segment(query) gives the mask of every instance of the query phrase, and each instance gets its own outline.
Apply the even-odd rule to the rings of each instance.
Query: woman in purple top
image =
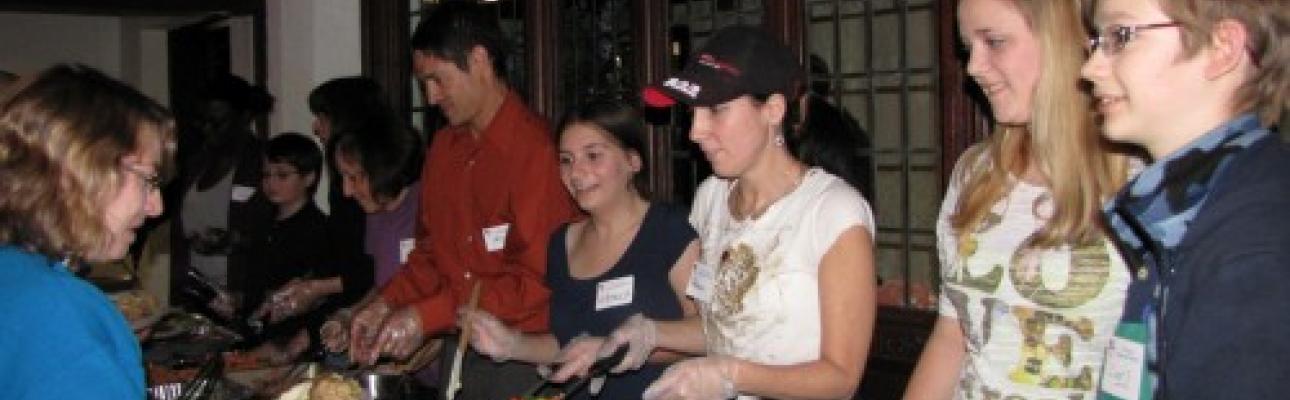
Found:
[[[375,261],[374,287],[379,288],[394,276],[405,260],[414,243],[416,224],[420,199],[419,180],[424,158],[425,147],[417,132],[391,121],[372,121],[359,131],[340,131],[334,139],[333,160],[339,176],[344,195],[355,200],[366,214],[365,250]],[[324,346],[333,351],[346,348],[348,342],[346,329],[349,325],[350,308],[335,313],[321,329]],[[364,304],[375,294],[373,290],[354,307]]]
[[[419,136],[411,129],[397,128],[381,133],[368,132],[342,135],[336,139],[334,162],[339,173],[344,195],[355,200],[366,214],[365,251],[375,259],[375,287],[379,287],[389,280],[403,263],[413,245],[420,193],[417,189],[424,156],[424,147]]]

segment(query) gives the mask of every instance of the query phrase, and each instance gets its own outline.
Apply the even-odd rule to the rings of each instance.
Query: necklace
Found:
[[[810,170],[804,167],[797,173],[792,173],[792,182],[788,187],[765,203],[761,205],[757,205],[751,200],[745,200],[741,191],[737,190],[741,180],[737,180],[732,184],[731,191],[730,213],[734,216],[736,220],[753,220],[759,218],[775,204],[795,191],[801,184]],[[754,204],[744,205],[747,203],[752,203]]]

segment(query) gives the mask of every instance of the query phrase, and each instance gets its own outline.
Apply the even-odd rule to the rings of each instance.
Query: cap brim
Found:
[[[707,67],[693,65],[658,83],[648,86],[642,90],[642,100],[647,106],[659,108],[668,107],[681,103],[692,106],[710,106],[726,102],[745,93],[740,91],[739,84],[728,77],[722,75]]]
[[[665,88],[656,86],[647,86],[642,91],[642,100],[648,107],[657,108],[665,108],[673,106],[678,102],[675,99]]]

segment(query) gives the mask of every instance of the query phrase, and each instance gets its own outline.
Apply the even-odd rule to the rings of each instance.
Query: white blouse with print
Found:
[[[963,236],[955,235],[949,220],[955,211],[966,167],[986,168],[988,164],[978,158],[982,151],[968,151],[958,164],[943,202],[936,229],[943,281],[938,314],[958,320],[966,343],[966,355],[958,381],[955,399],[1093,399],[1105,348],[1121,314],[1130,277],[1126,267],[1111,241],[1103,239],[1091,244],[1050,249],[1022,248],[1023,243],[1040,229],[1053,210],[1048,189],[1016,180],[1010,192],[992,208],[980,227]]]
[[[821,259],[840,235],[850,227],[861,225],[873,236],[873,217],[869,204],[857,191],[840,179],[814,167],[807,171],[800,184],[755,219],[737,220],[731,214],[727,204],[736,181],[714,177],[707,179],[697,191],[690,219],[698,234],[703,249],[698,268],[709,272],[708,294],[699,299],[708,352],[771,365],[784,365],[819,359],[821,335],[818,270]]]

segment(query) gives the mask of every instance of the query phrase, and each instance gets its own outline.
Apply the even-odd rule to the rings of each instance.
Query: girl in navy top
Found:
[[[560,126],[558,138],[562,182],[587,215],[585,220],[564,225],[553,234],[548,249],[547,283],[551,290],[550,334],[521,334],[480,309],[463,310],[459,323],[472,325],[471,345],[480,353],[498,360],[513,360],[541,364],[562,364],[550,378],[558,382],[584,373],[601,354],[597,354],[604,336],[632,316],[639,315],[658,320],[675,320],[694,313],[695,307],[683,293],[699,251],[696,235],[684,211],[665,205],[651,205],[645,198],[642,149],[642,122],[636,110],[618,103],[592,103],[569,114]],[[610,376],[599,391],[600,398],[637,398],[666,366],[655,363],[636,371]],[[654,354],[653,361],[666,361],[675,355]],[[588,398],[588,392],[578,392],[569,399]]]

